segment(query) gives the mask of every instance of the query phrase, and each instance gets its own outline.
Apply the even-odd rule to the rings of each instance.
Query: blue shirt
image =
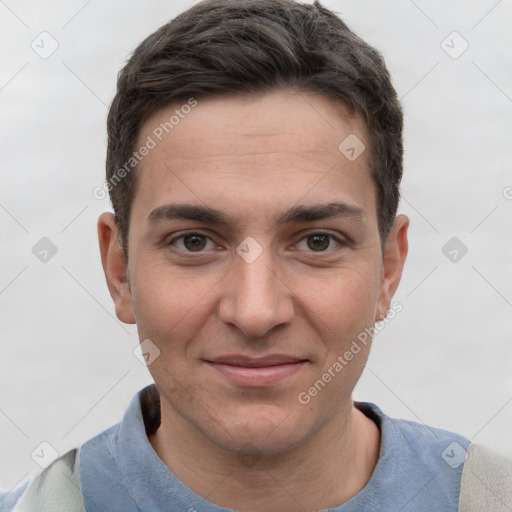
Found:
[[[159,394],[153,384],[139,392],[131,402],[121,423],[107,430],[84,444],[80,449],[79,472],[82,496],[86,512],[218,512],[230,510],[213,504],[195,493],[181,482],[158,457],[148,440],[148,436],[155,432],[160,422]],[[370,480],[358,494],[340,506],[329,509],[330,512],[457,512],[465,452],[471,442],[459,435],[413,422],[388,417],[374,404],[356,401],[356,407],[377,424],[381,432],[381,444],[379,460]]]

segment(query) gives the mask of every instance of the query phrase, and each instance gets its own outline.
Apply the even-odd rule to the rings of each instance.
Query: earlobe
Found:
[[[380,289],[380,296],[375,321],[381,321],[386,317],[393,297],[399,285],[408,250],[408,243],[407,234],[409,223],[409,218],[404,215],[398,215],[395,220],[393,227],[389,235],[384,249],[383,262],[383,272]]]
[[[126,262],[118,234],[118,230],[113,213],[103,213],[98,220],[98,237],[102,264],[110,294],[114,302],[117,317],[124,323],[132,324],[135,323],[131,293],[131,289],[128,275]]]

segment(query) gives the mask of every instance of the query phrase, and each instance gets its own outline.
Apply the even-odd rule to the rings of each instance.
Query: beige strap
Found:
[[[507,458],[479,445],[470,444],[467,451],[467,458],[463,467],[459,505],[459,512],[512,512],[512,460]]]
[[[80,488],[79,473],[79,450],[73,450],[56,461],[31,482],[14,509],[14,512],[85,512]]]

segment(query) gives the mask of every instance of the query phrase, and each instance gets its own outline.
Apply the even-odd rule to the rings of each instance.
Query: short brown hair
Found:
[[[118,76],[117,90],[108,114],[108,142],[106,166],[107,183],[126,258],[131,205],[136,187],[136,172],[127,172],[126,163],[132,158],[142,125],[156,111],[177,102],[208,97],[241,94],[259,94],[283,88],[316,93],[344,102],[361,116],[367,127],[370,139],[370,162],[371,174],[377,190],[377,208],[380,237],[383,245],[395,220],[399,199],[399,186],[403,171],[402,110],[381,54],[352,32],[339,17],[316,1],[311,5],[289,0],[205,0],[195,5],[158,29],[138,46]]]

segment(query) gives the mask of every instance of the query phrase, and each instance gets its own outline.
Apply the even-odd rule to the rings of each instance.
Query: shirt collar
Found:
[[[117,441],[118,460],[120,468],[126,479],[132,496],[140,510],[144,512],[167,509],[170,503],[176,504],[175,510],[192,510],[214,512],[230,511],[203,499],[182,483],[165,465],[153,449],[148,439],[159,427],[161,418],[160,413],[160,395],[154,384],[143,389],[134,397],[127,410],[120,426]],[[377,423],[383,434],[381,438],[381,451],[379,461],[374,476],[379,466],[383,466],[387,453],[386,449],[388,433],[385,427],[388,419],[376,405],[364,402],[356,402],[355,406],[367,416]]]

